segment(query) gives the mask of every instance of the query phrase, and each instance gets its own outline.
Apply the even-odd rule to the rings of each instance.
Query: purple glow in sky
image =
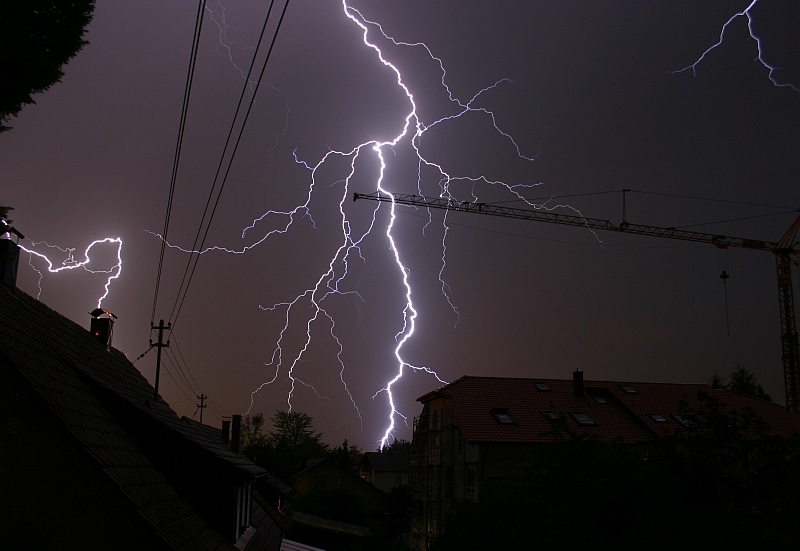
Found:
[[[291,1],[205,243],[248,254],[203,253],[166,352],[159,391],[180,414],[193,415],[200,392],[211,398],[203,420],[218,425],[220,416],[247,412],[254,391],[251,413],[286,409],[290,391],[293,409],[311,414],[329,444],[347,441],[372,450],[394,420],[393,437],[409,439],[417,397],[441,385],[438,378],[451,381],[465,374],[565,378],[578,367],[591,379],[704,383],[715,372],[726,375],[738,363],[750,367],[774,399],[784,398],[774,258],[761,252],[737,251],[511,220],[383,208],[350,200],[353,192],[420,193],[524,206],[520,199],[571,214],[621,221],[621,189],[627,189],[627,218],[633,222],[776,241],[795,217],[800,201],[800,95],[790,87],[800,82],[800,7],[791,1],[638,3],[532,2],[475,3],[462,11],[442,2],[351,1],[350,20],[339,1]],[[12,218],[28,240],[83,251],[95,240],[120,237],[124,269],[117,273],[115,244],[94,245],[90,257],[97,274],[80,269],[52,273],[38,256],[20,267],[19,287],[85,327],[111,273],[117,274],[102,305],[118,315],[113,344],[134,360],[147,349],[162,228],[197,4],[191,1],[118,3],[98,0],[87,47],[66,67],[64,81],[35,99],[0,137],[1,202],[15,207]],[[209,0],[201,40],[170,224],[169,243],[191,249],[267,8],[262,2]],[[171,247],[166,253],[155,319],[169,319],[186,265],[187,254]],[[391,384],[397,415],[390,418],[386,386],[403,365],[403,378]],[[155,353],[135,364],[153,382]],[[730,336],[720,271],[726,270]],[[50,249],[47,257],[59,263],[69,254]]]

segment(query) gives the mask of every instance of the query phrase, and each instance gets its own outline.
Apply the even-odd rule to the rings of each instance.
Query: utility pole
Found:
[[[208,397],[205,395],[201,393],[201,395],[196,398],[200,400],[200,404],[197,405],[197,407],[200,411],[200,415],[199,420],[202,425],[203,417],[203,410],[207,407],[205,403],[204,402]]]
[[[154,344],[151,338],[150,343],[150,347],[157,346],[157,359],[155,383],[154,401],[158,403],[158,393],[160,372],[161,360],[161,349],[164,347],[169,347],[169,340],[165,344],[163,341],[163,333],[165,329],[170,331],[171,327],[171,323],[168,323],[165,327],[163,318],[161,319],[158,326],[156,326],[151,323],[151,331],[154,329],[158,329],[158,342]]]

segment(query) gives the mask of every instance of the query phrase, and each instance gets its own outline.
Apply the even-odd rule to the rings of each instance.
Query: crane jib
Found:
[[[431,198],[417,195],[376,192],[369,194],[354,193],[353,200],[364,199],[403,205],[457,211],[560,224],[649,236],[711,244],[720,248],[734,247],[773,252],[776,256],[781,327],[782,357],[784,370],[786,399],[786,406],[789,411],[800,412],[800,353],[796,326],[791,273],[792,257],[800,254],[796,240],[800,227],[800,215],[777,243],[696,232],[671,228],[632,224],[626,221],[617,226],[607,220],[588,218],[580,216],[556,214],[545,210],[518,209],[485,203],[476,203],[439,197]]]

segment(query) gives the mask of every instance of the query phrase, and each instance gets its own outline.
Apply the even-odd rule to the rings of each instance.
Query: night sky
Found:
[[[19,243],[62,263],[68,255],[41,242],[82,252],[94,239],[121,237],[123,268],[101,305],[118,315],[113,344],[133,360],[148,349],[151,320],[174,322],[159,391],[179,414],[196,416],[197,393],[210,397],[203,421],[219,426],[220,416],[249,411],[253,389],[274,379],[256,395],[250,414],[285,409],[294,376],[293,409],[312,415],[324,441],[336,446],[344,439],[373,450],[389,423],[386,383],[398,372],[395,350],[410,316],[401,274],[386,236],[390,208],[349,197],[375,191],[379,160],[369,144],[353,155],[332,154],[313,172],[329,151],[349,153],[362,144],[391,141],[401,133],[412,106],[393,73],[363,41],[363,32],[336,1],[293,0],[289,6],[204,244],[248,253],[209,252],[201,256],[183,304],[174,308],[189,255],[167,249],[155,311],[153,307],[161,241],[152,234],[163,231],[197,4],[190,0],[120,2],[98,0],[86,47],[65,68],[65,77],[9,123],[14,129],[0,135],[1,203],[16,207],[10,216],[27,238]],[[748,1],[540,1],[472,2],[354,0],[349,3],[400,43],[424,43],[446,69],[445,76],[423,46],[393,45],[372,26],[368,35],[398,69],[416,104],[421,165],[409,137],[381,149],[386,166],[383,189],[524,207],[518,196],[560,213],[622,221],[622,189],[626,188],[628,221],[777,242],[800,208],[800,92],[772,82],[743,16],[730,23],[722,43],[692,70],[678,73],[718,40],[722,25]],[[416,330],[400,349],[404,362],[436,371],[444,382],[468,375],[568,378],[577,367],[590,379],[705,383],[715,372],[726,376],[738,363],[750,368],[777,402],[784,402],[775,265],[771,254],[635,236],[598,234],[579,228],[458,213],[445,213],[398,207],[392,232],[412,290]],[[208,0],[167,236],[171,245],[192,248],[266,10],[266,2]],[[39,275],[46,263],[27,254],[20,265],[19,287],[87,328],[108,276],[79,269]],[[777,83],[800,85],[800,3],[762,0],[752,11],[752,26]],[[396,408],[411,422],[420,410],[415,398],[442,385],[432,374],[407,368],[393,387]],[[90,269],[112,271],[117,247],[109,243],[92,249]],[[334,258],[334,276],[322,279],[342,294],[315,294],[320,313],[304,292],[318,284]],[[354,239],[373,229],[342,263],[343,211]],[[283,230],[291,218],[273,213],[241,233],[267,211],[289,211],[308,201],[287,230],[258,243],[272,230]],[[156,355],[154,350],[134,364],[153,383]],[[398,415],[394,437],[410,439],[411,430]],[[287,321],[278,370],[276,343]],[[453,118],[483,89],[461,118]]]

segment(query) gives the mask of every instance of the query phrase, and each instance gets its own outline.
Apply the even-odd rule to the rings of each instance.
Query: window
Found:
[[[477,472],[475,465],[468,465],[465,471],[465,497],[472,499],[475,499],[477,496],[476,488]]]
[[[663,423],[667,422],[667,420],[663,415],[656,413],[651,413],[647,414],[656,422],[659,423]]]
[[[635,394],[637,393],[636,389],[629,385],[619,385],[619,387],[624,393],[629,394]]]
[[[535,388],[539,390],[540,391],[548,391],[550,390],[549,386],[545,383],[537,382],[532,383],[534,384]]]
[[[581,413],[571,412],[570,414],[573,418],[579,425],[588,426],[592,426],[597,424],[585,413]]]
[[[558,419],[558,415],[553,411],[542,411],[541,414],[549,421],[555,421]]]
[[[599,404],[607,404],[608,402],[606,397],[602,391],[595,389],[585,391]]]
[[[516,424],[515,421],[507,409],[497,408],[492,410],[492,414],[493,414],[498,423],[507,425]]]
[[[695,425],[695,423],[689,419],[684,416],[675,414],[671,415],[678,423],[687,428],[696,426]]]

